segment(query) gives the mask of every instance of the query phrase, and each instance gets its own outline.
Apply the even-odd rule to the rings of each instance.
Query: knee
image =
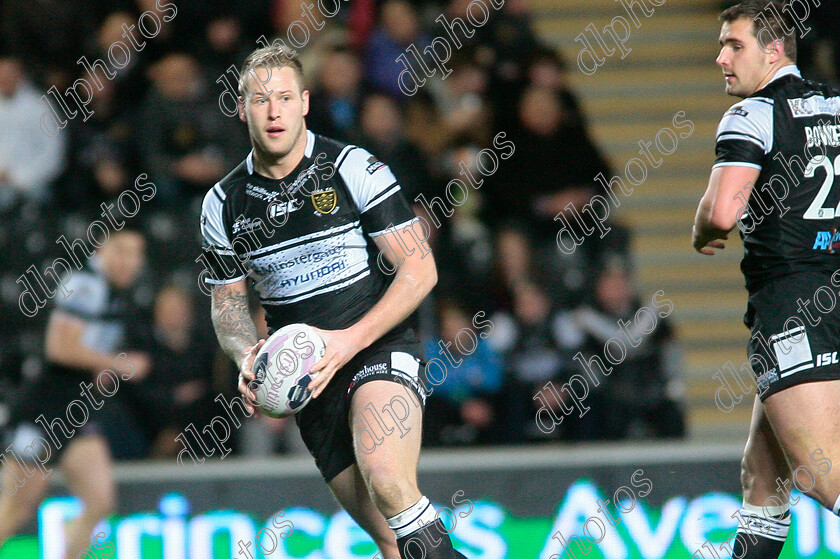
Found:
[[[386,504],[399,507],[404,495],[411,491],[412,485],[408,481],[392,475],[383,475],[381,471],[377,472],[370,472],[368,479],[368,485],[371,493],[374,499],[377,504]]]
[[[406,478],[403,472],[392,468],[387,464],[368,465],[365,478],[372,497],[379,508],[383,506],[390,509],[403,507],[406,497],[416,491],[416,483]],[[409,506],[413,503],[409,503],[405,506]]]

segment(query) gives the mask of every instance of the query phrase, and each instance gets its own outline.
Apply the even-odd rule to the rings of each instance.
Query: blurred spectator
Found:
[[[527,236],[520,231],[510,227],[499,228],[496,237],[496,252],[495,257],[496,273],[500,291],[509,291],[519,284],[526,283],[532,275],[534,266],[533,261],[532,247]]]
[[[150,53],[149,46],[157,40],[146,40],[146,45],[141,52],[130,46],[128,59],[125,67],[120,68],[109,62],[109,49],[116,43],[126,41],[124,28],[136,27],[138,17],[130,12],[123,11],[110,13],[104,20],[95,35],[96,42],[86,54],[89,65],[98,60],[102,60],[110,76],[102,74],[97,75],[99,82],[110,81],[114,91],[112,95],[116,104],[121,108],[136,106],[144,97],[149,85],[145,73]],[[92,83],[95,95],[99,87]],[[102,64],[95,66],[101,72]],[[86,74],[83,78],[90,80]],[[142,36],[138,36],[138,40],[142,40]]]
[[[39,375],[43,368],[43,334],[48,313],[40,312],[34,316],[26,316],[19,307],[21,292],[24,287],[18,282],[27,269],[33,265],[41,271],[52,264],[59,246],[53,243],[57,237],[55,215],[53,210],[41,203],[21,200],[0,210],[0,253],[2,257],[2,272],[0,276],[0,318],[4,334],[0,338],[0,376],[9,377],[15,383],[31,381]]]
[[[206,25],[205,33],[198,45],[194,49],[207,75],[208,83],[215,84],[217,79],[226,73],[229,67],[234,64],[238,69],[240,61],[244,60],[248,53],[253,49],[252,45],[247,45],[243,37],[243,26],[239,19],[231,15],[211,19]],[[218,87],[224,87],[223,82]]]
[[[188,54],[169,54],[149,69],[154,88],[142,106],[138,137],[144,160],[144,170],[154,179],[162,198],[203,196],[210,185],[217,181],[226,171],[244,158],[249,148],[243,124],[236,119],[225,117],[219,108],[216,98],[203,81],[196,60]]]
[[[56,85],[61,92],[71,84],[70,75],[77,73],[76,61],[89,37],[93,36],[95,20],[85,0],[39,0],[35,2],[13,1],[0,2],[0,27],[7,51],[26,65],[27,69],[40,79],[40,83],[46,90],[47,84]]]
[[[466,335],[457,336],[462,330],[474,331],[470,316],[462,305],[456,299],[444,299],[439,306],[440,328],[440,339],[445,343],[451,343],[448,347],[456,367],[445,358],[440,359],[448,364],[445,381],[435,387],[426,404],[425,427],[424,434],[427,442],[434,444],[487,444],[505,442],[506,431],[498,427],[505,419],[500,412],[503,378],[502,361],[487,342],[474,333],[475,347],[459,347]],[[428,339],[426,343],[426,358],[442,355],[435,340]],[[442,374],[438,367],[433,367],[428,373],[438,378]]]
[[[150,331],[140,338],[140,342],[151,360],[151,373],[139,384],[131,387],[132,402],[149,441],[151,455],[175,457],[182,447],[174,438],[189,424],[207,425],[221,408],[213,400],[211,385],[214,357],[216,346],[211,331],[200,326],[200,321],[196,319],[193,301],[189,292],[175,285],[168,285],[158,292],[154,305],[153,320]]]
[[[447,78],[430,89],[435,99],[437,109],[446,127],[449,137],[466,137],[481,145],[489,145],[491,139],[492,111],[486,99],[487,81],[487,72],[472,61],[466,54],[453,55],[451,63],[452,72]]]
[[[415,204],[415,212],[426,220],[433,231],[431,243],[438,270],[438,283],[435,291],[442,296],[460,301],[468,308],[487,308],[490,283],[493,271],[493,238],[490,230],[479,218],[482,201],[481,191],[468,186],[466,196],[457,186],[452,188],[453,196],[462,203],[456,206],[451,205],[444,195],[448,181],[455,179],[464,181],[461,165],[474,176],[481,176],[476,167],[476,158],[480,148],[466,141],[451,148],[443,157],[445,174],[439,182],[442,186],[435,192],[428,192],[423,204]],[[452,213],[448,218],[436,207],[429,207],[429,200],[437,195]],[[428,214],[430,210],[435,214],[434,218]]]
[[[554,285],[556,277],[563,280],[552,293],[557,304],[564,306],[580,303],[593,279],[596,262],[616,254],[630,263],[630,232],[612,218],[604,225],[613,229],[605,238],[581,230],[579,221],[566,208],[571,204],[578,213],[602,187],[594,178],[601,172],[610,177],[609,166],[589,137],[579,113],[567,113],[556,88],[530,86],[525,91],[519,103],[519,126],[509,135],[516,148],[512,157],[500,165],[497,173],[488,179],[482,193],[487,195],[489,211],[485,215],[490,222],[507,223],[512,220],[524,226],[525,233],[539,255],[535,262],[535,268],[540,274],[537,281],[548,287]],[[565,214],[577,237],[587,241],[570,255],[559,250],[556,240],[559,225],[555,218],[561,213]]]
[[[403,116],[401,107],[391,98],[383,94],[373,93],[363,98],[360,116],[360,133],[357,143],[365,146],[378,158],[390,166],[404,191],[408,201],[412,202],[420,192],[429,192],[431,180],[428,170],[428,162],[418,148],[404,136]]]
[[[445,150],[455,139],[451,136],[443,119],[437,110],[431,96],[424,90],[420,90],[417,94],[408,99],[405,105],[404,123],[405,121],[404,134],[406,138],[420,149],[427,159],[432,160]]]
[[[489,72],[489,102],[497,108],[495,114],[503,113],[516,105],[525,84],[525,66],[534,52],[540,48],[527,8],[527,0],[507,0],[500,10],[490,10],[490,21],[476,30],[476,35],[469,41],[475,51],[475,60]],[[469,4],[469,0],[455,0],[449,5],[453,13],[463,14]],[[502,123],[497,123],[496,128],[500,128]]]
[[[587,123],[578,99],[569,86],[566,63],[559,52],[548,48],[543,47],[534,51],[526,69],[527,85],[536,88],[544,88],[555,92],[558,96],[567,126],[586,129]],[[502,111],[510,115],[511,111]]]
[[[602,382],[603,404],[599,405],[597,414],[602,418],[602,434],[597,438],[614,439],[649,437],[664,438],[685,436],[686,427],[682,401],[683,391],[680,379],[681,369],[680,353],[669,320],[658,315],[658,308],[649,303],[645,306],[650,310],[639,313],[642,305],[625,267],[620,265],[608,265],[599,275],[594,286],[595,296],[594,303],[576,310],[561,318],[558,325],[564,333],[563,341],[568,351],[581,351],[586,358],[596,355],[614,369]],[[619,339],[626,351],[625,359],[614,365],[604,357],[605,345],[611,338]],[[622,332],[620,321],[626,325],[628,335]]]
[[[0,207],[6,206],[19,195],[36,200],[45,200],[49,193],[48,189],[50,182],[62,171],[64,164],[64,134],[60,133],[50,136],[41,127],[42,114],[49,111],[48,106],[40,99],[41,95],[28,80],[20,60],[12,57],[0,57]]]
[[[514,440],[541,440],[549,437],[575,441],[595,439],[599,437],[600,426],[599,415],[589,412],[581,419],[578,414],[569,415],[550,433],[540,432],[534,419],[541,402],[533,397],[551,381],[560,394],[560,388],[577,371],[571,348],[560,342],[565,333],[557,327],[557,315],[553,309],[550,297],[534,283],[522,282],[512,288],[512,307],[510,311],[503,310],[491,316],[495,331],[489,339],[493,348],[503,355],[510,378],[506,390],[505,429],[510,431],[509,437]],[[586,404],[591,407],[601,409],[600,393],[591,389]],[[558,405],[555,413],[559,418],[564,416]]]
[[[591,287],[598,262],[583,247],[569,254],[559,251],[553,239],[543,239],[535,238],[534,233],[516,222],[510,222],[498,229],[496,235],[496,248],[497,252],[495,275],[491,284],[494,299],[503,307],[509,299],[509,291],[521,282],[531,282],[539,286],[551,299],[552,305],[558,309],[572,308],[584,303],[591,295]]]
[[[350,139],[358,125],[359,109],[362,99],[361,81],[362,77],[361,63],[356,55],[345,48],[337,47],[327,50],[319,72],[317,84],[311,92],[310,110],[307,116],[307,126],[316,133],[346,141]]]
[[[155,14],[155,18],[162,23],[158,31],[150,29],[151,33],[155,34],[154,38],[146,41],[143,51],[145,59],[151,63],[159,61],[166,54],[187,49],[193,41],[194,36],[201,36],[203,19],[189,17],[191,13],[187,8],[193,2],[178,2],[158,0],[134,0],[134,7],[135,19],[139,24],[139,19],[142,14],[148,12]],[[206,9],[214,2],[202,2],[201,6]],[[177,11],[173,12],[174,7]]]
[[[369,38],[365,57],[364,72],[366,80],[375,88],[397,98],[404,98],[404,93],[399,89],[398,78],[405,66],[394,61],[401,55],[405,55],[410,64],[416,64],[411,55],[406,55],[404,50],[414,43],[420,54],[432,39],[422,31],[414,6],[404,0],[387,0],[380,8],[379,21]]]
[[[100,203],[113,200],[121,192],[132,184],[140,169],[135,166],[138,159],[133,133],[135,116],[129,111],[133,105],[119,102],[116,96],[115,85],[103,72],[94,69],[94,74],[100,81],[102,88],[93,87],[93,97],[88,109],[93,113],[87,121],[76,119],[69,122],[69,169],[57,183],[54,197],[65,209],[82,211],[85,220],[98,213]]]
[[[524,93],[518,105],[519,125],[510,138],[517,148],[513,156],[501,166],[488,191],[493,203],[491,215],[497,219],[512,217],[521,219],[527,223],[546,225],[552,238],[556,232],[556,225],[552,219],[570,203],[579,209],[596,193],[594,178],[600,171],[608,175],[609,167],[589,137],[587,131],[568,119],[556,92],[544,87],[530,87]]]

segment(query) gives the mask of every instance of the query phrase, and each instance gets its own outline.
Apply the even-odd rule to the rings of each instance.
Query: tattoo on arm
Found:
[[[212,295],[211,312],[212,321],[220,346],[233,361],[239,366],[243,350],[257,343],[257,335],[256,328],[249,311],[248,298],[247,293],[242,293],[228,286],[222,285],[215,288]]]

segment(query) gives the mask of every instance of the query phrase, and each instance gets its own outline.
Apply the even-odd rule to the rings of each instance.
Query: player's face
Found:
[[[764,51],[771,49],[765,45],[763,50],[754,34],[754,22],[746,17],[730,22],[724,22],[719,39],[721,50],[715,62],[722,68],[725,78],[727,94],[743,98],[752,95],[767,80],[772,72],[773,54]]]
[[[247,92],[240,113],[240,118],[247,123],[253,146],[266,161],[275,162],[281,160],[296,148],[305,143],[305,126],[304,117],[309,111],[309,92],[303,89],[295,71],[292,67],[272,68],[270,76],[267,69],[261,67],[254,70],[255,76],[246,77]]]
[[[140,234],[133,231],[113,232],[109,240],[98,252],[103,271],[111,284],[118,288],[126,288],[133,284],[139,275],[145,260],[145,240]]]

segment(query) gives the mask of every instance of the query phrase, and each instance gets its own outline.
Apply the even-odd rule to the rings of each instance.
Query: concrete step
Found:
[[[696,382],[701,382],[711,383],[712,376],[719,370],[723,368],[729,363],[737,369],[741,367],[746,361],[746,344],[748,336],[748,332],[745,327],[744,334],[739,344],[737,340],[720,341],[716,338],[710,339],[706,348],[699,347],[686,351],[684,359],[684,373],[683,377],[692,388]],[[703,392],[714,395],[714,389],[710,389],[711,385],[702,385],[696,389],[698,393]]]
[[[708,68],[686,67],[672,69],[665,75],[658,70],[641,71],[635,68],[626,68],[620,65],[613,69],[599,71],[591,76],[584,76],[579,73],[571,73],[570,80],[573,86],[588,97],[595,93],[587,90],[597,88],[598,96],[605,96],[615,92],[631,91],[626,94],[627,98],[644,95],[656,94],[665,95],[678,93],[690,95],[705,91],[723,96],[723,77],[720,70],[712,66]],[[613,99],[623,99],[624,96]]]
[[[648,255],[665,254],[677,258],[683,255],[686,251],[685,247],[674,239],[669,237],[651,236],[649,237],[637,238],[634,245],[634,249],[641,255]],[[688,253],[698,265],[705,265],[710,259],[715,258],[719,260],[728,260],[733,258],[732,253],[735,252],[734,258],[740,259],[742,252],[738,249],[742,246],[739,239],[732,234],[726,244],[727,248],[718,252],[713,256],[702,255],[698,253]]]
[[[700,342],[708,344],[712,340],[718,338],[732,340],[739,340],[743,339],[746,332],[745,326],[729,320],[714,319],[706,321],[693,321],[685,323],[681,323],[678,328],[681,340],[688,342]]]
[[[690,407],[688,414],[689,433],[691,438],[708,438],[717,442],[725,438],[746,441],[751,417],[753,400],[747,397],[729,413],[722,412],[713,405],[698,407]]]
[[[616,16],[621,16],[628,20],[630,28],[630,36],[625,43],[627,47],[632,47],[634,41],[659,42],[672,40],[683,36],[686,42],[710,40],[715,46],[720,29],[720,24],[714,15],[703,11],[677,12],[669,13],[667,6],[673,6],[673,3],[656,9],[651,17],[637,17],[638,27],[623,8],[618,6],[614,10],[597,12],[583,11],[571,16],[566,12],[543,12],[535,23],[535,27],[540,34],[549,38],[574,38],[585,32],[590,43],[597,49],[596,40],[586,28],[591,24],[595,27],[608,49],[617,47],[610,34],[603,31]],[[622,39],[626,32],[619,22],[615,27],[616,34]],[[637,15],[642,15],[640,10]]]
[[[675,281],[684,282],[689,285],[697,279],[697,270],[689,267],[666,265],[649,265],[639,271],[638,277],[640,281],[655,285],[657,281]],[[739,282],[739,288],[743,283],[743,277],[737,267],[730,266],[728,262],[722,262],[712,257],[702,264],[703,270],[702,280],[709,284],[717,284],[735,281]],[[694,289],[692,286],[685,289]]]
[[[681,110],[686,112],[688,118],[695,120],[699,118],[718,121],[736,99],[725,96],[722,88],[715,95],[705,91],[688,94],[675,98],[665,95],[654,97],[628,97],[620,100],[588,96],[581,96],[583,109],[589,120],[603,122],[619,122],[623,120],[632,120],[638,122],[670,122],[676,112]]]

